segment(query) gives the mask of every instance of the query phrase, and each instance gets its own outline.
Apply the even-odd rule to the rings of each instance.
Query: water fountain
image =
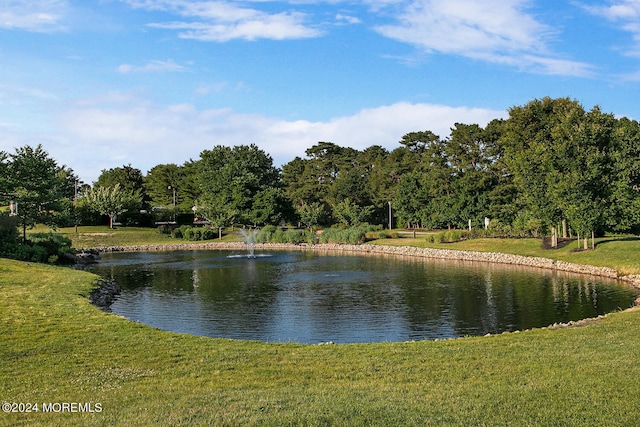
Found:
[[[254,252],[256,236],[257,236],[259,229],[251,229],[247,230],[244,228],[240,229],[240,230],[244,238],[248,249],[248,253],[247,258],[255,258]]]
[[[248,255],[228,255],[227,258],[243,258],[254,259],[258,257],[271,257],[271,254],[261,254],[257,255],[254,253],[255,247],[256,239],[259,229],[249,229],[241,228],[240,231],[244,238],[247,246],[248,251]]]

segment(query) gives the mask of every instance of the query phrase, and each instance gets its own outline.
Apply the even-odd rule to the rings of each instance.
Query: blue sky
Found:
[[[87,182],[95,181],[101,170],[129,164],[145,172],[160,163],[182,163],[217,145],[256,144],[272,156],[279,167],[321,140],[361,149],[377,144],[393,150],[404,133],[428,129],[445,138],[454,122],[485,124],[495,118],[506,117],[508,108],[545,96],[574,98],[589,109],[598,104],[604,112],[640,120],[640,0],[574,1],[528,0],[388,0],[196,1],[174,0],[0,0],[0,150],[12,152],[16,146],[41,144],[60,163],[69,166]]]

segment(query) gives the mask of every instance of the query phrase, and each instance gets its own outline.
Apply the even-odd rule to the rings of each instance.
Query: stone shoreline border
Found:
[[[258,250],[291,250],[344,252],[360,254],[382,254],[446,260],[466,261],[523,266],[561,271],[617,279],[628,283],[640,290],[640,275],[620,275],[618,271],[612,268],[592,266],[573,263],[545,258],[493,252],[485,252],[424,248],[404,246],[329,244],[306,245],[266,243],[267,244],[255,244],[254,248]],[[161,251],[190,250],[247,250],[247,245],[243,242],[209,242],[207,243],[170,244],[131,246],[112,246],[91,248],[99,253],[104,252],[138,252]]]

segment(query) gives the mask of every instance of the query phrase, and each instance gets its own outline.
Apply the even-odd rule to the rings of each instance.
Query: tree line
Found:
[[[375,145],[359,150],[321,141],[282,167],[276,168],[270,155],[253,144],[232,147],[218,146],[202,151],[200,158],[180,164],[161,164],[145,173],[129,165],[102,171],[94,185],[80,184],[74,172],[50,159],[41,147],[17,149],[15,154],[0,153],[0,202],[18,201],[18,213],[23,229],[37,222],[90,224],[100,220],[99,213],[124,223],[191,222],[195,216],[218,228],[233,225],[261,226],[287,223],[305,227],[356,226],[364,223],[432,229],[484,228],[486,217],[494,234],[508,236],[543,236],[553,232],[578,234],[640,233],[640,123],[601,112],[598,106],[587,112],[577,101],[566,98],[546,98],[511,108],[507,119],[495,119],[486,126],[456,123],[445,139],[428,130],[406,133],[393,151]]]

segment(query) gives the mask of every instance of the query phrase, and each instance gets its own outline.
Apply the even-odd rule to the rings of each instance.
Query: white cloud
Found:
[[[600,16],[616,24],[618,28],[631,33],[633,41],[633,46],[625,52],[630,56],[640,56],[640,0],[623,0],[621,1],[610,1],[610,6],[599,6],[583,5],[584,9],[597,16]]]
[[[520,0],[506,0],[499,2],[482,2],[475,0],[415,0],[410,2],[396,18],[397,22],[393,24],[377,26],[377,31],[389,38],[415,45],[427,52],[435,52],[458,55],[490,62],[512,65],[524,70],[550,74],[560,74],[584,76],[590,74],[590,67],[583,63],[554,58],[547,46],[547,41],[554,33],[549,27],[536,20],[534,16],[525,12],[530,1]]]
[[[335,18],[339,23],[352,24],[360,24],[362,21],[357,17],[349,15],[338,13]]]
[[[328,121],[314,122],[304,120],[288,121],[257,114],[241,114],[228,109],[199,110],[190,104],[162,106],[123,94],[113,94],[107,97],[79,103],[61,115],[59,122],[62,126],[58,140],[65,141],[64,148],[49,151],[61,162],[70,165],[84,180],[95,180],[101,170],[130,163],[145,173],[156,164],[173,163],[180,164],[192,158],[197,159],[201,151],[219,145],[234,146],[254,143],[273,157],[275,165],[280,166],[290,161],[296,156],[304,157],[304,151],[320,141],[329,141],[339,145],[362,149],[377,144],[391,150],[398,147],[398,142],[403,135],[411,131],[430,130],[445,138],[455,122],[487,124],[491,119],[508,116],[505,111],[426,104],[400,103],[362,110],[351,116],[337,117]]]
[[[140,72],[144,73],[149,72],[168,72],[185,71],[187,68],[174,62],[174,61],[170,59],[166,61],[151,61],[144,65],[140,66],[136,66],[128,64],[122,64],[117,68],[118,72],[125,74],[135,72]]]
[[[602,16],[612,21],[623,20],[635,20],[640,18],[640,1],[636,0],[611,1],[609,6],[602,6],[584,5],[583,7],[587,10],[596,15]]]
[[[64,29],[61,22],[67,12],[68,6],[66,1],[62,0],[0,0],[0,28],[24,30],[38,32],[46,32],[62,30]]]
[[[373,27],[376,31],[386,37],[416,46],[426,53],[436,52],[461,56],[495,64],[507,65],[525,71],[544,74],[578,76],[592,76],[594,71],[589,64],[558,57],[549,50],[548,43],[557,32],[539,21],[527,9],[532,0],[504,0],[500,2],[483,2],[476,0],[365,0],[363,4],[376,21],[391,17],[392,23]],[[324,33],[318,28],[327,24],[310,25],[308,21],[314,18],[296,10],[288,10],[277,13],[268,13],[257,8],[250,8],[228,1],[143,0],[121,0],[133,7],[167,12],[182,18],[171,21],[149,23],[150,27],[176,31],[181,38],[220,42],[238,39],[252,40],[263,39],[295,39],[317,37]],[[339,25],[363,23],[359,17],[337,11],[334,24]],[[316,0],[286,0],[281,3],[297,8],[324,2]],[[276,2],[262,1],[248,1],[251,5],[268,4],[271,9]],[[336,0],[328,3],[343,3]]]
[[[269,13],[254,9],[238,6],[230,2],[222,1],[201,1],[197,2],[182,0],[123,0],[132,7],[150,10],[162,10],[179,15],[185,19],[169,22],[157,22],[149,24],[150,27],[172,30],[177,30],[180,38],[222,42],[237,39],[253,40],[260,39],[273,39],[277,40],[306,38],[317,37],[323,33],[319,30],[305,25],[306,15],[295,11],[285,11],[278,13]]]

